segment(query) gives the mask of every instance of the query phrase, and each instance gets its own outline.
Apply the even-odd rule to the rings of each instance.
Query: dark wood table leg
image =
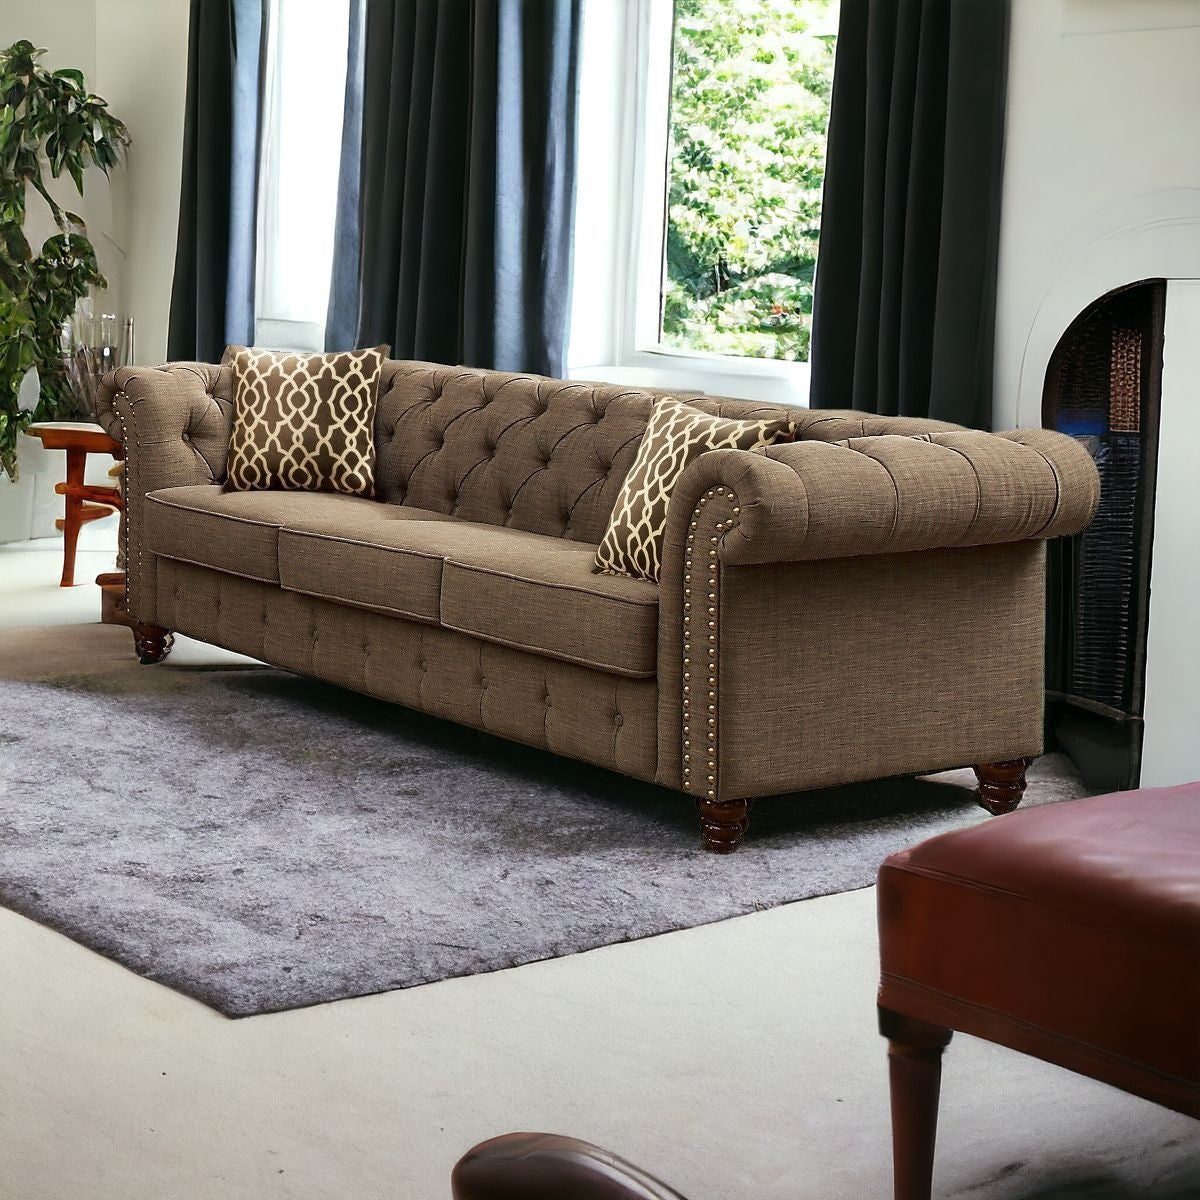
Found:
[[[87,453],[86,449],[69,447],[66,449],[67,473],[65,496],[65,516],[57,525],[62,529],[64,536],[64,550],[63,569],[60,587],[73,587],[77,544],[82,522],[84,502],[77,492],[83,487]]]

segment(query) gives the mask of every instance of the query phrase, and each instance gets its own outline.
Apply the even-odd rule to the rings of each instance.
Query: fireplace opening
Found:
[[[1078,438],[1090,451],[1101,477],[1101,500],[1095,520],[1081,535],[1050,544],[1047,566],[1046,746],[1068,752],[1091,789],[1106,791],[1137,787],[1140,776],[1159,411],[1161,398],[1166,280],[1152,278],[1109,292],[1084,310],[1065,331],[1050,359],[1043,392],[1043,425]]]

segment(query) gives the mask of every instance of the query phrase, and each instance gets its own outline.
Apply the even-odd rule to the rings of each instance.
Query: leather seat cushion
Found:
[[[458,548],[448,548],[442,579],[441,623],[446,627],[504,645],[632,677],[654,677],[657,667],[658,585],[650,581],[593,574],[596,545],[528,534],[515,541],[497,539],[494,526],[463,526],[473,532]]]
[[[1002,1042],[1157,1098],[1200,1097],[1200,918],[1200,783],[1121,793],[1032,808],[938,837],[886,859],[880,870],[878,891],[883,979],[880,996],[883,1006]],[[1130,1081],[1129,1071],[1151,1072],[1159,1080],[1150,1090]]]
[[[350,525],[369,519],[385,506],[371,499],[331,493],[282,490],[235,492],[213,483],[161,489],[146,495],[144,546],[152,553],[264,582],[278,583],[278,532],[285,523],[322,519]],[[443,514],[387,505],[408,520],[447,520]]]

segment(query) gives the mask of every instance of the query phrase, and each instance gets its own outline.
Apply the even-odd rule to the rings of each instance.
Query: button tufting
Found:
[[[613,723],[615,727],[619,728],[623,726],[623,717],[619,712],[613,716]]]
[[[185,442],[191,441],[191,434],[186,430],[181,433],[181,439]]]

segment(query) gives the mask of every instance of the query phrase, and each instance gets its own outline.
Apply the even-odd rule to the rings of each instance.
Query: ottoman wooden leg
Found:
[[[931,1193],[943,1050],[952,1037],[952,1031],[881,1008],[879,1012],[880,1031],[888,1040],[895,1200],[929,1200]]]
[[[992,815],[1001,815],[1013,811],[1020,803],[1026,788],[1026,770],[1033,760],[1029,757],[976,766],[974,770],[979,784],[976,794],[978,804]]]
[[[720,801],[698,797],[697,806],[701,820],[703,847],[706,851],[723,854],[734,852],[742,841],[748,826],[748,814],[751,802],[747,799]]]
[[[173,644],[173,635],[171,631],[153,624],[138,622],[133,626],[135,649],[140,662],[145,665],[161,662],[169,654]]]

